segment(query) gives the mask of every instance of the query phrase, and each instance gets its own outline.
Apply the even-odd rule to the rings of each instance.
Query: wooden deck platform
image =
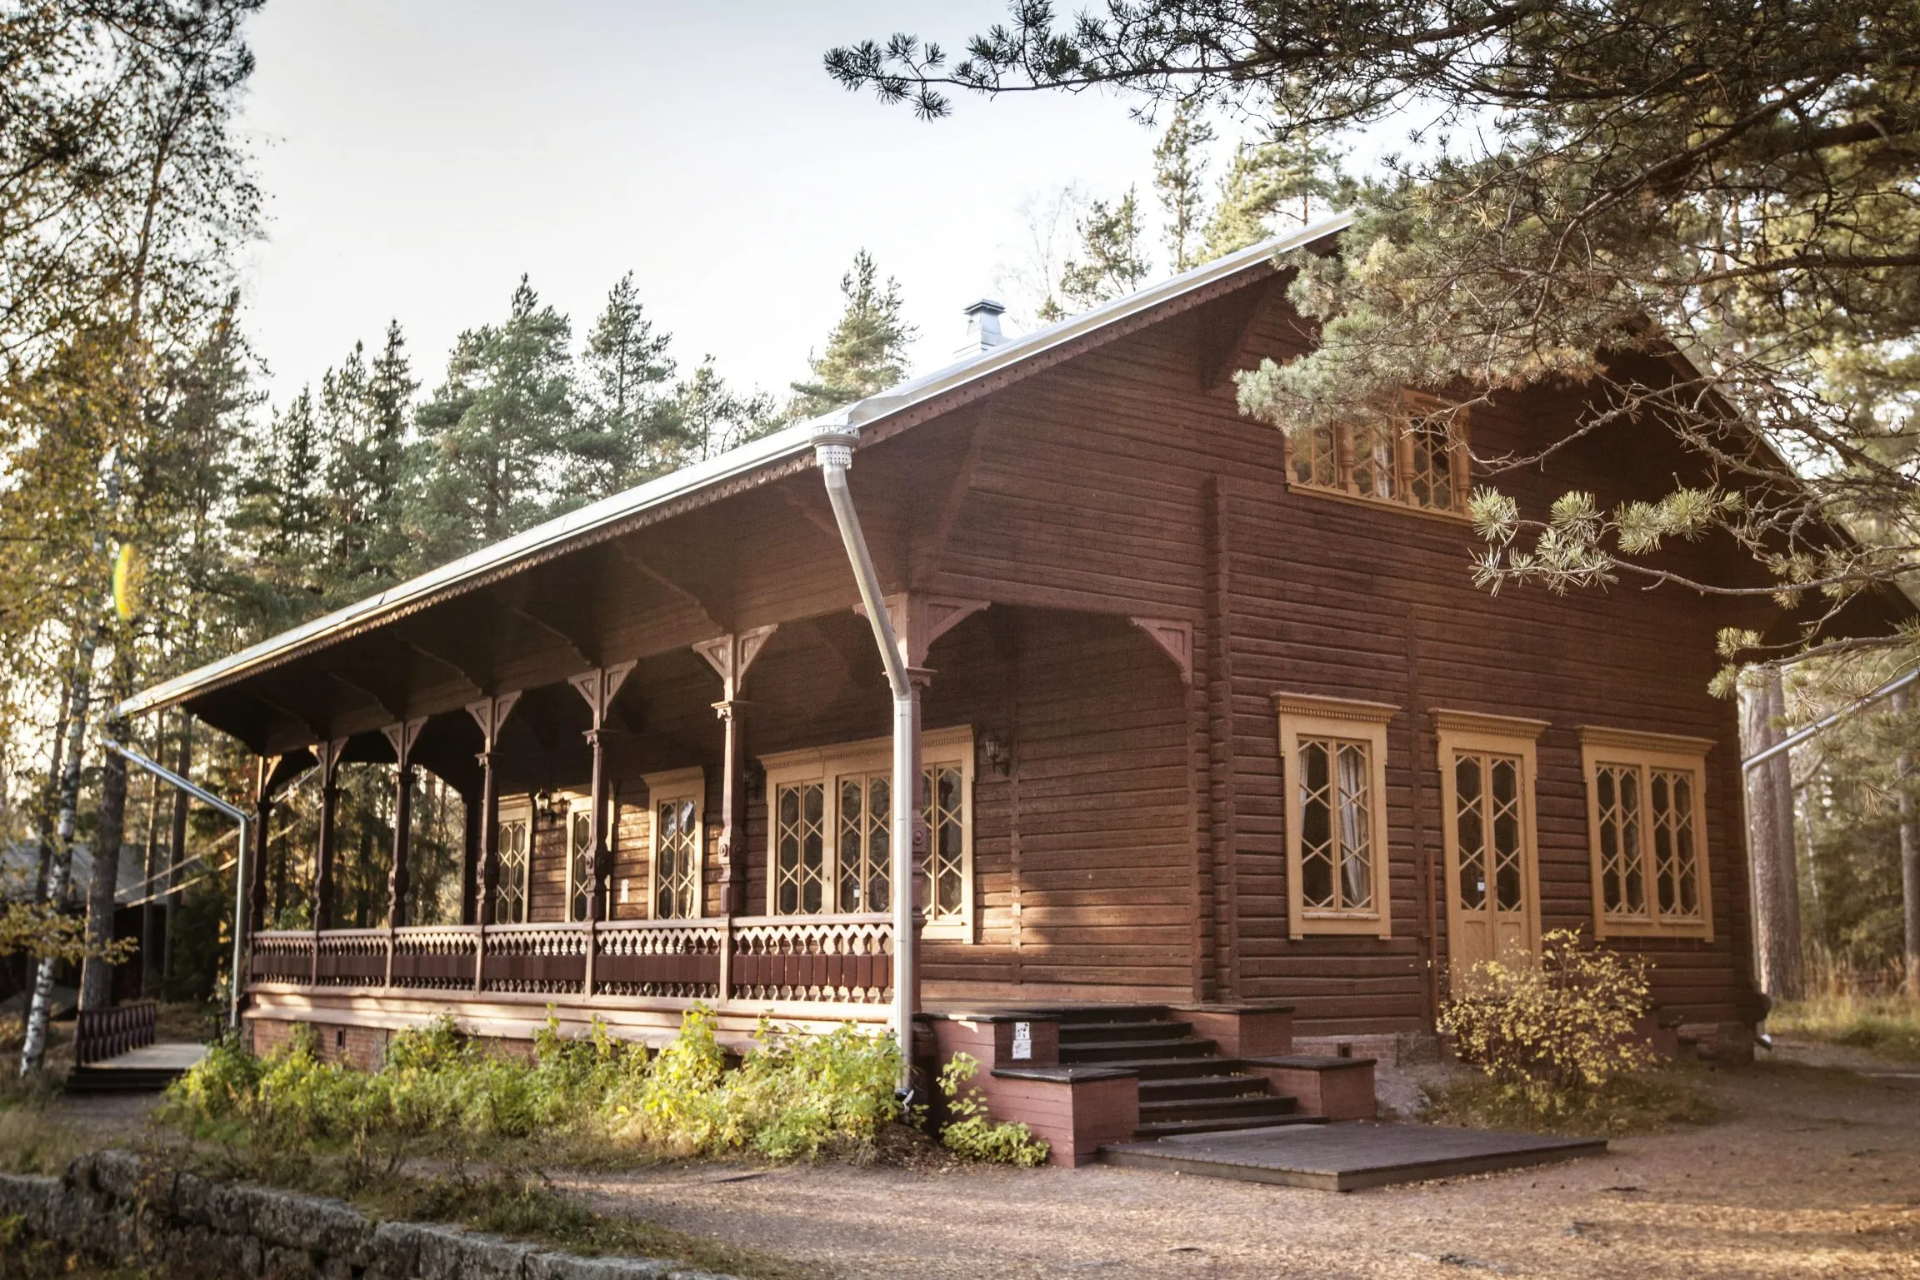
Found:
[[[207,1052],[207,1045],[196,1042],[160,1042],[126,1051],[113,1057],[76,1067],[68,1079],[67,1092],[71,1094],[158,1092],[198,1063]]]
[[[1341,1191],[1501,1170],[1605,1153],[1607,1140],[1551,1137],[1529,1134],[1366,1122],[1344,1123],[1177,1136],[1154,1141],[1116,1144],[1100,1148],[1103,1163],[1196,1175]]]

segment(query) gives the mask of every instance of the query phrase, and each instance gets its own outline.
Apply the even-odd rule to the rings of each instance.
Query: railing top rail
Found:
[[[488,925],[485,930],[488,937],[528,933],[545,933],[577,931],[583,933],[588,929],[588,923],[583,921],[551,921],[523,923]]]
[[[805,914],[762,916],[738,916],[731,918],[735,928],[773,926],[792,927],[816,926],[824,928],[854,925],[892,925],[892,916],[885,913],[851,913],[847,914]]]
[[[422,925],[420,926],[405,926],[392,930],[395,936],[402,939],[427,937],[435,935],[468,937],[478,933],[481,927],[476,925]]]
[[[382,939],[388,936],[389,930],[383,927],[336,929],[321,931],[317,935],[321,941],[356,939]],[[292,931],[290,937],[312,939],[315,935],[314,930]]]
[[[698,929],[720,930],[726,922],[726,917],[697,917],[693,918],[628,919],[601,921],[598,927],[603,931]]]
[[[309,943],[314,939],[314,931],[308,929],[304,930],[262,930],[254,932],[250,937],[255,940],[266,941],[299,941]]]

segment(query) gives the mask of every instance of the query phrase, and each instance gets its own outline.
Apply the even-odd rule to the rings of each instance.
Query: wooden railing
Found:
[[[249,974],[254,984],[402,992],[451,999],[487,995],[775,1001],[877,1005],[889,1000],[892,969],[891,917],[877,914],[798,917],[724,917],[702,920],[651,920],[487,926],[440,926],[313,931],[270,931],[253,934]]]
[[[77,1017],[75,1048],[75,1065],[84,1066],[118,1056],[133,1049],[153,1045],[156,1036],[157,1004],[151,1000],[99,1010],[82,1010]]]

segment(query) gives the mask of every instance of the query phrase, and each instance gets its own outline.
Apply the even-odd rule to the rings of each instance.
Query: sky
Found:
[[[390,317],[400,320],[424,391],[433,390],[458,331],[501,318],[521,273],[584,334],[616,279],[631,270],[648,314],[671,334],[683,373],[708,353],[728,380],[785,393],[840,313],[839,279],[862,246],[900,283],[916,339],[914,371],[942,367],[963,338],[963,306],[1004,288],[1026,234],[1022,208],[1073,182],[1095,195],[1117,196],[1133,181],[1149,200],[1153,132],[1131,118],[1124,100],[1092,94],[957,98],[954,116],[932,124],[836,85],[820,67],[827,47],[907,29],[952,48],[1005,13],[1004,1],[673,4],[606,0],[271,0],[248,30],[258,63],[240,121],[268,196],[266,229],[242,268],[248,327],[278,405],[362,341],[376,346]]]

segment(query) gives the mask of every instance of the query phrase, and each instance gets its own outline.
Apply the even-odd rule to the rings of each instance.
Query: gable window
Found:
[[[685,919],[701,917],[703,901],[703,834],[705,782],[703,769],[693,768],[643,777],[649,796],[650,818],[649,911],[653,919]]]
[[[1469,481],[1464,415],[1435,398],[1406,390],[1397,399],[1366,418],[1321,425],[1287,438],[1287,474],[1292,487],[1430,512],[1464,515]]]
[[[532,822],[532,809],[526,798],[519,798],[514,801],[501,803],[498,810],[493,900],[490,924],[518,924],[528,922],[528,891]]]
[[[891,742],[879,740],[763,756],[769,794],[772,855],[767,908],[770,914],[881,913],[892,910]],[[929,836],[923,866],[928,882],[924,933],[930,937],[972,938],[972,730],[963,727],[923,733],[919,812]]]
[[[1272,699],[1277,712],[1285,794],[1290,936],[1296,938],[1315,933],[1390,935],[1385,796],[1386,725],[1398,708],[1389,705],[1277,692]]]
[[[1712,939],[1704,806],[1705,758],[1712,740],[1584,726],[1579,729],[1586,780],[1596,936],[1670,936]]]

